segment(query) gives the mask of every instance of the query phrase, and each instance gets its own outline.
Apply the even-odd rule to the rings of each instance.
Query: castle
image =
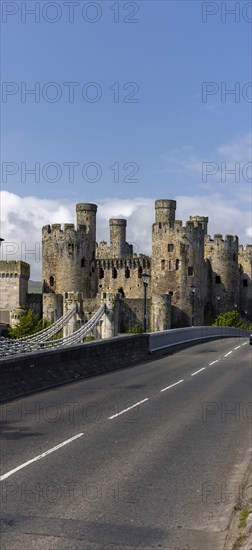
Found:
[[[142,326],[144,314],[144,288],[142,274],[150,275],[147,291],[147,311],[148,329],[155,331],[176,327],[207,324],[218,314],[235,308],[245,318],[252,322],[252,245],[243,246],[239,244],[237,236],[216,234],[213,239],[207,233],[208,218],[201,216],[191,216],[184,226],[182,221],[176,219],[176,200],[156,200],[155,205],[155,221],[152,227],[152,256],[134,253],[133,246],[126,242],[126,219],[109,219],[110,243],[103,241],[96,244],[96,223],[97,205],[81,203],[76,205],[77,224],[65,224],[63,228],[60,224],[45,225],[42,229],[42,271],[43,293],[42,299],[43,317],[53,321],[59,318],[67,308],[67,304],[74,301],[83,304],[82,322],[88,320],[99,307],[106,297],[114,297],[119,303],[119,318],[118,331],[130,330],[134,325]],[[0,313],[26,304],[38,311],[38,296],[26,294],[29,276],[29,265],[22,262],[8,262],[0,261]]]
[[[82,293],[89,316],[95,311],[105,293],[121,296],[120,316],[122,325],[127,329],[134,324],[142,324],[143,316],[143,289],[142,274],[147,273],[150,277],[147,296],[148,316],[148,327],[153,330],[192,325],[192,306],[195,325],[202,325],[218,313],[235,309],[252,321],[252,245],[239,246],[238,237],[229,235],[224,238],[219,233],[212,239],[207,233],[208,217],[191,216],[184,226],[181,220],[176,220],[176,200],[156,200],[155,205],[155,222],[152,227],[152,257],[142,254],[135,254],[132,246],[126,242],[126,227],[127,223],[125,219],[110,219],[110,245],[103,241],[96,244],[96,220],[97,206],[93,204],[76,204],[77,226],[65,224],[63,230],[60,224],[47,225],[42,228],[42,246],[43,266],[42,270],[43,290],[43,315],[48,318],[57,318],[62,314],[64,297],[68,293]]]

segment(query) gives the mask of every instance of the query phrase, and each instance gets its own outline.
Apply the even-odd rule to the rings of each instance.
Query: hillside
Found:
[[[28,292],[31,293],[42,293],[42,283],[39,281],[34,281],[30,280],[28,284]]]

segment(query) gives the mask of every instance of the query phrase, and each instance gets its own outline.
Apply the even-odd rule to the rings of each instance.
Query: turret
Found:
[[[173,228],[174,226],[176,211],[176,200],[171,200],[161,199],[155,201],[155,222],[158,223],[164,224],[168,224],[170,228]]]
[[[193,222],[194,226],[197,227],[201,225],[203,230],[204,230],[204,235],[207,235],[208,217],[202,216],[198,216],[198,215],[196,216],[191,216],[189,217],[189,221]]]
[[[126,229],[127,221],[124,219],[109,219],[110,233],[110,248],[111,258],[122,258],[125,256],[126,242]]]

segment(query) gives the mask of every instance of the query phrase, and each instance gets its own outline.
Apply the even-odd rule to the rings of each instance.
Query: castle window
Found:
[[[173,244],[168,244],[168,252],[173,252],[174,246]]]
[[[215,278],[215,282],[216,284],[220,284],[221,283],[221,279],[219,275],[216,275]]]
[[[142,276],[142,272],[143,270],[141,266],[140,266],[138,270],[138,278],[141,278]]]
[[[188,269],[188,276],[193,276],[194,272],[194,270],[192,266],[189,266]]]
[[[164,270],[165,268],[165,260],[163,260],[165,259],[161,260],[161,270]]]
[[[180,260],[178,259],[176,259],[175,269],[178,270],[179,270],[180,266]],[[188,268],[188,275],[190,275],[189,270],[190,269],[193,271],[193,269],[194,268]],[[193,273],[192,271],[191,275],[193,275]]]
[[[118,290],[118,293],[120,293],[122,297],[125,297],[125,295],[124,291],[122,287],[121,286]]]
[[[112,278],[115,279],[117,278],[117,270],[118,269],[114,268],[112,270]]]
[[[99,279],[103,279],[104,277],[104,270],[101,268],[100,267],[99,274]]]
[[[168,269],[171,270],[172,268],[172,262],[170,259],[168,262]]]
[[[162,227],[162,223],[160,221],[158,225],[159,227],[160,230]]]
[[[85,258],[82,258],[81,261],[81,267],[84,267],[85,265]]]
[[[173,296],[173,291],[169,291],[169,295],[172,296]]]
[[[247,279],[243,279],[243,287],[247,287],[248,285],[248,280]]]
[[[74,244],[69,243],[68,246],[68,250],[69,254],[72,254],[74,251]]]
[[[130,278],[130,271],[128,267],[126,267],[125,272],[125,278]]]
[[[236,261],[236,255],[237,254],[233,253],[233,261]]]
[[[50,276],[49,283],[52,288],[54,285],[54,277],[52,276]]]

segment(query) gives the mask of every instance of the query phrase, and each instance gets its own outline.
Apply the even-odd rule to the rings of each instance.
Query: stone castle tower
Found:
[[[44,316],[49,318],[53,316],[48,314],[48,310],[54,313],[53,318],[58,317],[62,312],[62,297],[65,292],[82,292],[84,298],[92,298],[96,296],[97,292],[97,273],[95,260],[96,240],[96,218],[97,206],[94,204],[89,204],[81,203],[76,205],[77,223],[76,229],[74,224],[65,224],[63,230],[60,224],[47,225],[42,228],[42,251],[43,263],[42,267],[43,295],[43,306]]]
[[[203,324],[204,316],[204,306],[206,299],[206,274],[204,262],[204,241],[207,230],[208,217],[191,217],[184,227],[181,220],[176,220],[176,200],[156,200],[155,205],[155,222],[152,227],[152,295],[170,294],[173,307],[173,325],[187,325],[191,318],[191,311],[192,287],[195,287],[195,321],[198,325]]]
[[[239,268],[238,263],[238,236],[227,235],[224,239],[221,234],[216,234],[212,240],[208,234],[205,241],[205,257],[207,261],[209,261],[211,268],[208,274],[208,300],[212,305],[212,309],[216,308],[217,296],[220,301],[222,312],[233,310],[236,303],[238,308],[240,293]]]
[[[9,323],[10,321],[11,310],[24,306],[27,302],[28,284],[30,273],[30,266],[28,263],[21,261],[13,261],[15,260],[7,261],[1,260],[0,263],[0,322],[4,322]]]
[[[238,259],[240,266],[240,305],[241,311],[243,311],[252,319],[252,244],[248,244],[244,249],[242,245],[239,246],[239,252]]]

